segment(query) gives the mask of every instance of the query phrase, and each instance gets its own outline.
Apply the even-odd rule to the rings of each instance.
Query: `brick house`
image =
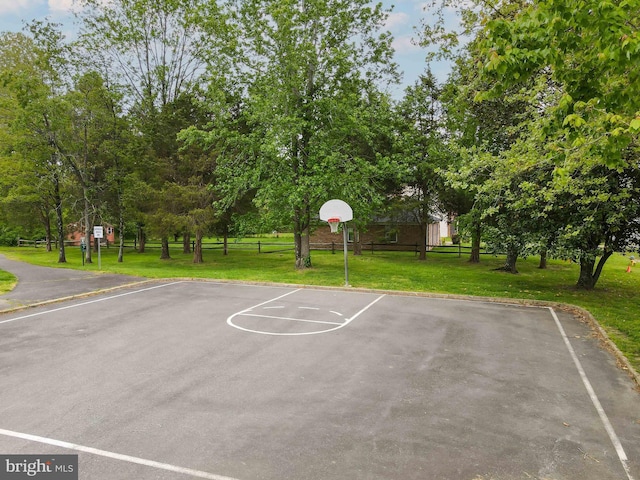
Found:
[[[80,223],[74,223],[67,226],[67,244],[75,246],[80,246],[82,237],[85,237],[84,225]],[[104,237],[102,240],[102,244],[115,244],[115,230],[112,224],[103,223]],[[93,233],[90,236],[90,243],[94,243]]]
[[[352,226],[348,226],[348,239],[349,245],[359,240],[363,249],[373,248],[379,250],[414,250],[420,245],[421,235],[420,224],[407,218],[379,218],[373,220],[366,228],[356,232]],[[310,243],[317,248],[331,248],[330,244],[335,244],[337,248],[341,249],[343,239],[342,235],[331,233],[328,224],[321,221],[310,237]],[[434,219],[427,225],[427,244],[429,249],[441,244],[441,226],[440,219]]]

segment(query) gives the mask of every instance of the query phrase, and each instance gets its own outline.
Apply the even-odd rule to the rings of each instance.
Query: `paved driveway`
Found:
[[[36,304],[42,302],[65,298],[142,281],[142,277],[136,277],[70,269],[35,266],[27,263],[7,259],[4,255],[0,255],[0,269],[10,272],[18,277],[18,283],[14,290],[0,297],[0,311],[16,307]]]

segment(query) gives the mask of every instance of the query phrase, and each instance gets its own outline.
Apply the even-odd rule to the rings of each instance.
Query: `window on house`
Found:
[[[347,230],[347,241],[351,243],[353,243],[355,240],[355,233],[354,228],[349,227]]]
[[[392,228],[387,226],[386,228],[385,226],[385,241],[389,243],[397,243],[398,241],[398,233],[396,228]]]

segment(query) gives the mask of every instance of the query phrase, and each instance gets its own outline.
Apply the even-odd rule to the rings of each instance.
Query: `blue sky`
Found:
[[[395,59],[404,73],[402,84],[393,91],[395,97],[400,98],[404,89],[415,82],[421,73],[425,72],[425,50],[417,46],[413,41],[416,36],[416,28],[420,27],[421,20],[425,18],[427,14],[424,10],[425,0],[382,0],[383,5],[388,8],[394,5],[393,10],[387,22],[387,27],[394,37]],[[74,0],[0,0],[0,31],[20,31],[25,23],[37,19],[41,20],[47,17],[53,22],[60,23],[69,30],[69,34],[73,35],[72,14]],[[444,81],[449,71],[447,63],[431,64],[432,71],[440,81]]]

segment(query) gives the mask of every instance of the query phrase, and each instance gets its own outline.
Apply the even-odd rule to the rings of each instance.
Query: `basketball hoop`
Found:
[[[341,221],[341,217],[333,217],[326,220],[329,224],[331,231],[331,233],[337,233],[338,231],[338,227]]]
[[[345,223],[343,230],[343,245],[345,274],[345,285],[349,287],[348,272],[348,234],[346,226],[346,222],[353,220],[353,211],[347,203],[338,199],[333,199],[325,202],[319,210],[319,219],[328,222],[332,233],[338,233],[338,227],[340,223]]]

